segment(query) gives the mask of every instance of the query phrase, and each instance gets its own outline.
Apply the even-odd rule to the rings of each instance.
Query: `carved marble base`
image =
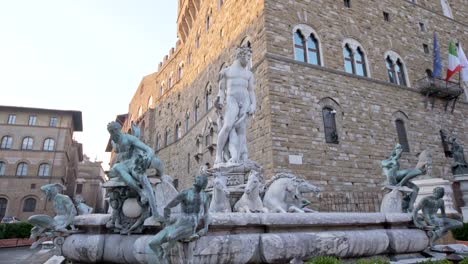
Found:
[[[412,182],[417,185],[420,189],[415,204],[418,204],[421,199],[432,194],[435,187],[443,187],[445,191],[445,194],[443,198],[445,203],[446,211],[447,214],[459,214],[459,212],[454,208],[453,195],[452,183],[450,181],[440,178],[434,178],[430,179],[414,180]]]

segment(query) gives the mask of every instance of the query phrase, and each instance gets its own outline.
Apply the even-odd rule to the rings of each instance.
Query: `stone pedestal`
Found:
[[[454,180],[455,182],[459,182],[460,190],[462,194],[463,202],[464,203],[462,207],[460,208],[463,216],[463,220],[464,222],[468,222],[468,174],[462,174],[458,175],[454,175]]]
[[[450,181],[440,178],[433,178],[431,179],[413,180],[412,182],[417,185],[420,189],[416,200],[415,205],[417,205],[421,199],[432,194],[435,187],[443,187],[445,191],[444,199],[446,212],[448,214],[460,214],[454,207],[453,193],[452,184]]]

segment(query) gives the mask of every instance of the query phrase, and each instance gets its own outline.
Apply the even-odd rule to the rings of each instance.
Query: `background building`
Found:
[[[94,213],[106,213],[105,206],[105,190],[100,186],[107,181],[107,178],[102,167],[102,161],[96,161],[92,162],[85,154],[83,159],[78,165],[78,174],[76,182],[75,196],[81,196],[84,200],[86,204],[94,208]]]
[[[15,216],[24,221],[30,216],[36,214],[46,214],[53,215],[52,203],[48,202],[40,188],[43,185],[51,183],[60,183],[66,186],[65,194],[73,197],[75,190],[75,185],[78,173],[78,163],[83,160],[82,145],[73,140],[73,132],[82,130],[82,115],[80,111],[72,111],[6,106],[0,106],[0,219],[4,216]]]
[[[236,47],[240,45],[250,45],[253,51],[251,67],[256,79],[257,112],[249,127],[248,136],[250,157],[264,166],[267,178],[278,172],[290,172],[308,179],[324,190],[324,194],[316,205],[317,209],[324,211],[377,211],[381,196],[380,185],[383,179],[379,162],[388,156],[396,143],[400,142],[406,150],[401,160],[402,169],[416,165],[417,155],[427,147],[432,148],[434,162],[431,174],[423,177],[436,177],[451,179],[450,161],[444,154],[439,131],[443,128],[457,136],[462,144],[468,145],[468,105],[460,96],[453,112],[451,106],[454,101],[422,93],[422,88],[431,83],[429,77],[432,67],[433,32],[437,32],[443,62],[446,66],[449,40],[458,41],[468,47],[468,7],[464,1],[347,0],[293,1],[269,0],[252,1],[216,0],[180,0],[178,12],[178,42],[159,65],[157,71],[143,78],[130,103],[128,116],[123,129],[127,132],[131,121],[140,123],[144,141],[158,151],[158,155],[166,164],[166,172],[177,179],[182,188],[189,186],[200,165],[213,162],[216,136],[216,114],[212,106],[217,93],[218,72],[233,61]],[[448,85],[461,89],[458,83]]]

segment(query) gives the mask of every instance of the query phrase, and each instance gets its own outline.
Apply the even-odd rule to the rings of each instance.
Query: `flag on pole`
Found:
[[[461,71],[462,67],[459,60],[455,46],[452,41],[451,43],[450,41],[449,48],[448,66],[446,78],[446,82],[448,82],[452,76],[456,73]]]
[[[461,80],[464,82],[468,82],[468,61],[462,48],[462,44],[460,43],[459,42],[458,49],[458,56],[461,67],[462,67],[461,72]]]
[[[440,56],[440,52],[437,40],[436,33],[434,32],[433,51],[434,51],[433,54],[434,58],[433,59],[433,77],[436,78],[440,78],[442,71],[442,62]]]

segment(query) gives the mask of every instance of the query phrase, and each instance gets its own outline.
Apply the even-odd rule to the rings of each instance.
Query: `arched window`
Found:
[[[320,65],[320,57],[318,48],[319,48],[318,44],[318,40],[316,38],[313,34],[309,34],[311,35],[307,38],[307,57],[308,63],[316,65]]]
[[[4,136],[2,139],[0,147],[2,149],[11,149],[12,145],[12,137],[10,136]]]
[[[409,152],[410,150],[407,135],[405,127],[404,121],[400,119],[396,119],[395,122],[398,138],[399,143],[402,147],[404,152]]]
[[[210,84],[208,84],[206,88],[205,95],[205,112],[207,112],[211,109],[212,105],[212,89]]]
[[[300,30],[296,30],[298,31],[294,32],[294,46],[295,60],[303,62],[305,62],[307,61],[306,57],[305,46],[306,48],[305,39]]]
[[[55,140],[51,138],[46,138],[48,139],[45,139],[43,146],[43,150],[48,151],[53,151],[55,147]]]
[[[33,138],[29,137],[25,137],[23,140],[22,145],[22,150],[31,150],[33,147]]]
[[[406,86],[406,77],[404,71],[404,67],[400,59],[398,59],[395,65],[395,70],[399,86],[400,85]]]
[[[6,163],[2,161],[0,161],[0,176],[4,176],[6,172]]]
[[[8,200],[4,198],[0,198],[0,219],[1,219],[5,216],[8,203]]]
[[[336,124],[336,118],[335,120],[336,111],[329,107],[324,107],[322,110],[322,114],[324,126],[324,130],[326,143],[329,143],[338,144],[339,142]]]
[[[24,162],[22,162],[17,165],[16,175],[19,176],[27,176],[28,170],[28,164]]]
[[[45,163],[44,163],[40,165],[39,168],[38,172],[38,176],[49,176],[50,166],[49,164]]]
[[[187,133],[189,129],[190,125],[190,115],[189,111],[186,111],[185,120],[185,133]]]
[[[178,68],[177,75],[177,76],[179,82],[182,78],[183,74],[183,67],[184,67],[183,63],[181,63]]]
[[[160,150],[161,148],[161,136],[158,132],[156,139],[156,150]]]
[[[392,51],[388,51],[385,60],[387,70],[390,82],[396,84],[406,86],[407,84],[405,71],[404,64],[401,59],[396,53]]]
[[[366,57],[364,51],[360,45],[357,41],[351,39],[347,39],[344,44],[343,47],[344,67],[346,72],[354,74],[361,76],[369,76],[366,63]]]
[[[26,198],[23,203],[23,212],[33,212],[35,211],[36,203],[36,199],[29,197],[31,198]]]
[[[194,105],[194,122],[196,123],[198,122],[199,108],[199,103],[198,99],[196,99]]]
[[[386,66],[389,78],[389,81],[392,83],[396,83],[395,73],[394,68],[393,62],[391,61],[390,57],[387,57],[386,62]]]
[[[141,117],[143,113],[143,110],[141,105],[138,109],[138,117]]]
[[[161,97],[164,93],[164,82],[162,82],[160,86],[160,95]]]
[[[345,70],[347,73],[354,73],[355,69],[354,71],[353,54],[351,48],[350,49],[349,45],[345,45],[343,49],[344,60],[344,64]]]
[[[165,133],[165,146],[168,146],[170,143],[170,129],[171,128],[167,127]]]
[[[181,136],[180,129],[181,131],[181,124],[180,122],[176,122],[174,134],[175,138],[175,141],[179,140]]]
[[[148,109],[152,107],[153,105],[153,96],[151,95],[148,100]]]
[[[356,70],[355,74],[361,76],[367,76],[366,71],[366,67],[365,63],[364,54],[361,48],[359,47],[358,47],[354,55],[355,55],[355,60]]]

